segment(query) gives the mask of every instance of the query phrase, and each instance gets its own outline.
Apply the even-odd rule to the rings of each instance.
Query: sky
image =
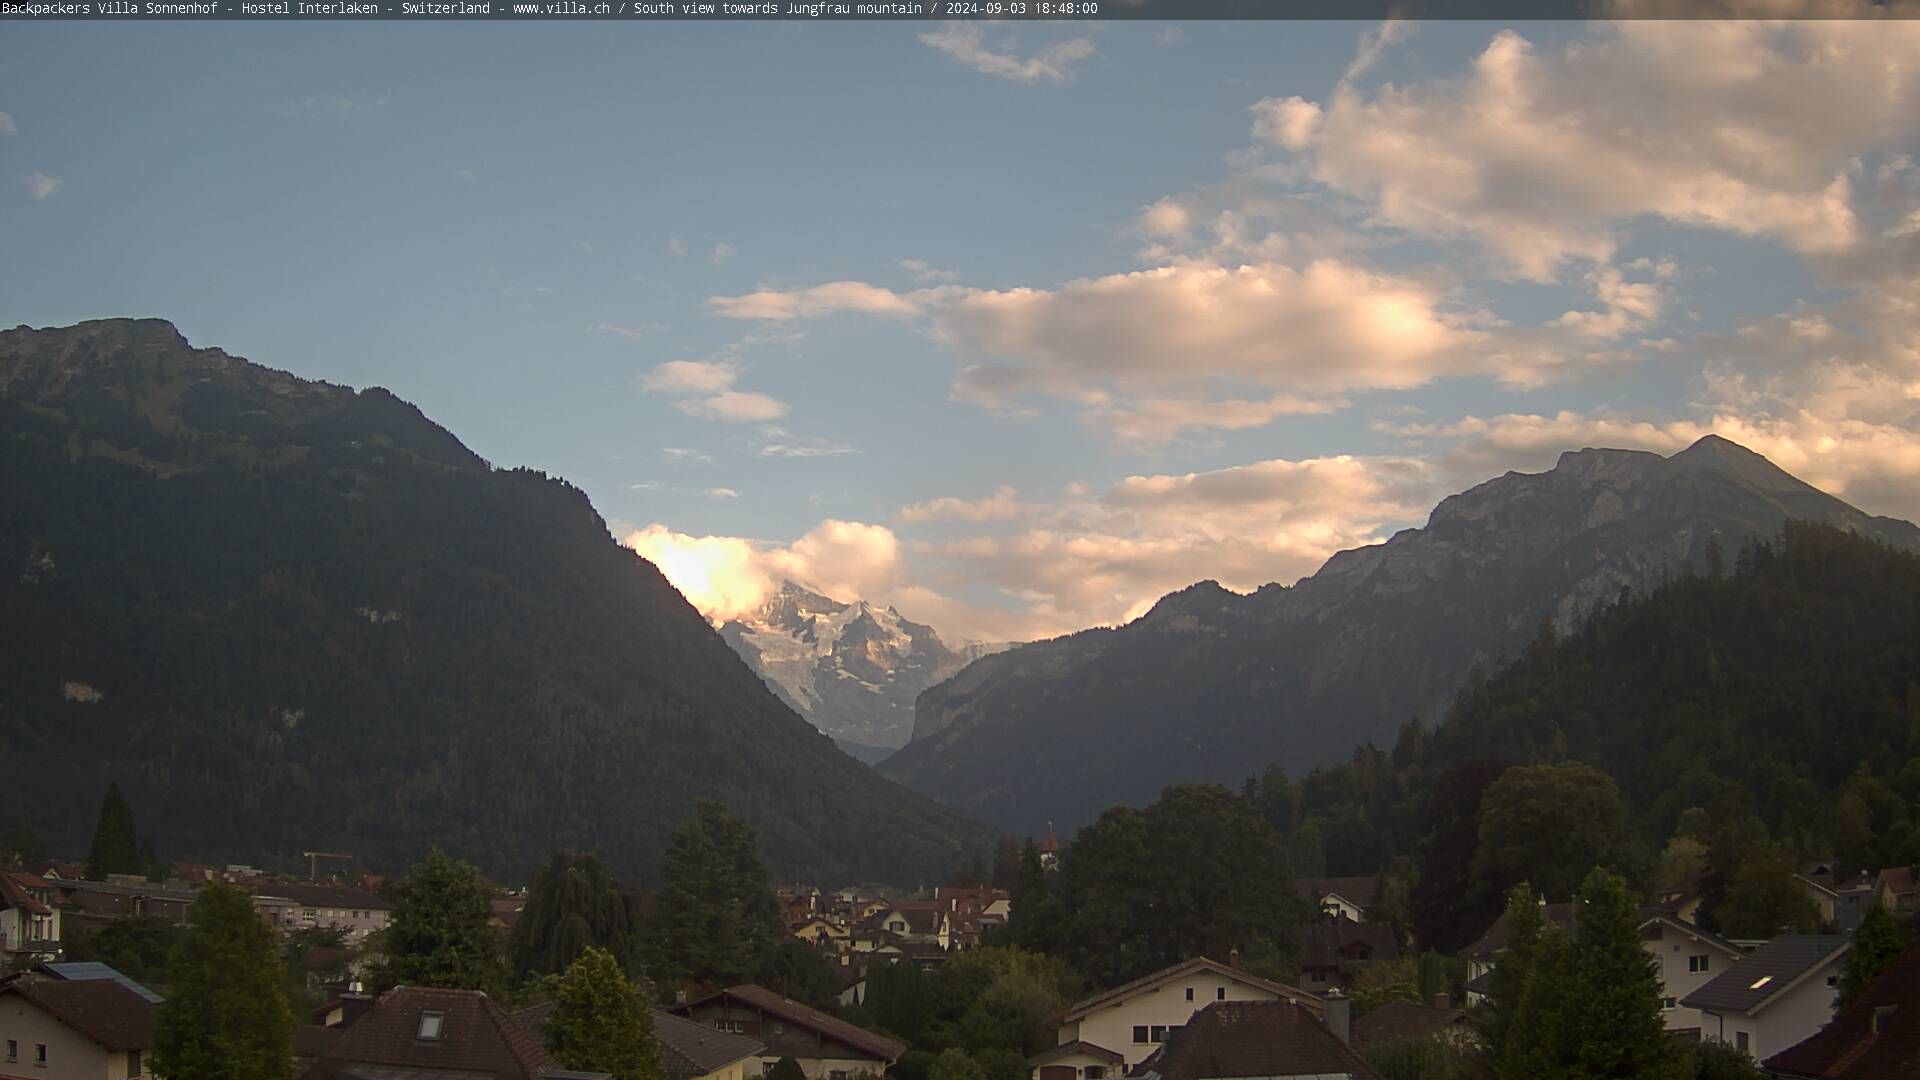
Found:
[[[544,468],[583,487],[610,526],[715,620],[750,611],[786,578],[842,598],[889,603],[954,640],[1024,640],[1137,618],[1162,594],[1209,577],[1239,591],[1312,573],[1329,554],[1420,525],[1444,495],[1587,445],[1674,451],[1716,432],[1874,513],[1920,517],[1920,21],[1576,23],[624,24],[11,24],[0,40],[0,324],[60,325],[107,316],[162,316],[193,341],[310,378],[393,389],[497,465]]]

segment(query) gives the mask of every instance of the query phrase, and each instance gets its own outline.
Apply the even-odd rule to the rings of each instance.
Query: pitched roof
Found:
[[[1664,927],[1669,927],[1698,941],[1712,945],[1730,956],[1743,957],[1747,955],[1746,951],[1731,941],[1665,910],[1656,910],[1649,914],[1647,909],[1643,909],[1639,928],[1644,934],[1649,926],[1657,923]]]
[[[761,1054],[767,1048],[761,1040],[726,1032],[657,1009],[652,1012],[654,1036],[659,1046],[662,1066],[669,1078],[697,1077],[717,1071],[743,1059]]]
[[[51,890],[52,884],[37,875],[16,871],[0,871],[0,908],[20,908],[34,915],[42,916],[51,915],[51,909],[39,899],[32,894],[32,890]]]
[[[899,915],[907,925],[910,932],[918,934],[934,934],[939,931],[942,918],[947,912],[946,905],[936,901],[897,901],[887,905],[884,915]]]
[[[151,1003],[158,1004],[164,999],[158,994],[108,965],[100,962],[75,962],[53,963],[41,963],[36,969],[63,981],[84,981],[102,979],[114,981]]]
[[[1392,962],[1399,958],[1399,948],[1391,926],[1383,923],[1359,923],[1343,915],[1336,918],[1316,920],[1302,928],[1300,960],[1302,968],[1339,968],[1360,950],[1365,950],[1369,960]]]
[[[1318,900],[1329,893],[1336,894],[1364,909],[1373,906],[1378,896],[1379,879],[1377,875],[1298,879],[1298,884],[1311,899]]]
[[[1205,971],[1220,975],[1274,994],[1282,998],[1299,1001],[1317,1014],[1323,1007],[1318,997],[1300,989],[1260,978],[1240,969],[1219,963],[1206,957],[1195,957],[1186,961],[1113,988],[1072,1005],[1059,1018],[1060,1022],[1070,1022],[1081,1018],[1100,1008],[1157,988],[1164,983]]]
[[[1068,1056],[1085,1055],[1113,1064],[1121,1064],[1125,1059],[1119,1053],[1086,1041],[1076,1039],[1047,1049],[1027,1059],[1030,1070]]]
[[[1171,1035],[1164,1047],[1129,1074],[1141,1080],[1220,1080],[1240,1078],[1346,1074],[1358,1080],[1380,1080],[1379,1074],[1307,1009],[1290,1001],[1270,1002],[1214,1002],[1195,1014],[1189,1022]]]
[[[752,984],[742,984],[730,987],[701,999],[672,1007],[670,1011],[677,1015],[685,1015],[695,1008],[717,1000],[729,998],[791,1023],[816,1031],[827,1037],[869,1053],[891,1064],[907,1051],[906,1045],[888,1037],[871,1032],[782,996],[775,992]]]
[[[1876,883],[1897,896],[1920,891],[1920,884],[1916,883],[1914,868],[1906,866],[1882,869],[1879,873]]]
[[[1683,1006],[1721,1013],[1755,1013],[1798,981],[1848,949],[1849,939],[1841,935],[1782,935],[1767,942],[1755,951],[1681,1000]]]
[[[1644,930],[1647,925],[1657,921],[1710,943],[1732,955],[1744,955],[1744,951],[1730,941],[1678,916],[1673,905],[1648,905],[1637,909],[1637,928]],[[1467,947],[1464,954],[1472,960],[1489,960],[1506,948],[1508,940],[1508,915],[1503,911],[1477,941]],[[1553,903],[1542,906],[1543,921],[1571,931],[1575,921],[1575,906],[1571,903]]]
[[[17,994],[108,1051],[146,1050],[152,1045],[155,1004],[117,982],[109,979],[66,981],[39,974],[19,974],[0,981],[0,995]]]
[[[502,1008],[479,991],[400,987],[383,994],[373,1008],[339,1033],[302,1076],[302,1080],[348,1080],[372,1069],[475,1074],[493,1080],[534,1080],[558,1065],[526,1029],[515,1023]],[[439,1037],[430,1041],[418,1038],[422,1012],[437,1011],[443,1014]]]
[[[1764,1065],[1777,1076],[1826,1080],[1876,1080],[1883,1077],[1920,1076],[1920,942],[1908,947],[1896,961],[1817,1033],[1767,1059]]]
[[[1467,1022],[1467,1012],[1458,1008],[1445,1008],[1404,1001],[1394,1001],[1383,1004],[1354,1021],[1352,1027],[1354,1043],[1362,1046],[1406,1038],[1420,1037]]]
[[[276,882],[253,887],[251,893],[254,897],[291,900],[305,907],[371,910],[392,910],[392,904],[374,893],[357,888],[335,885],[280,883]]]

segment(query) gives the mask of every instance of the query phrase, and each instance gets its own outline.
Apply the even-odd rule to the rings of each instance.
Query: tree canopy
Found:
[[[505,970],[497,933],[489,924],[491,890],[476,868],[435,848],[394,887],[396,907],[379,943],[385,957],[376,972],[383,986],[403,985],[481,990],[500,997],[505,989]]]
[[[651,1008],[646,991],[629,981],[616,957],[602,949],[587,945],[558,979],[553,991],[554,1008],[544,1028],[547,1048],[566,1069],[609,1073],[614,1080],[663,1080],[664,1074],[653,1033]]]
[[[248,894],[238,888],[216,883],[203,888],[188,913],[189,930],[174,952],[167,972],[171,991],[156,1013],[153,1064],[156,1075],[204,1080],[288,1080],[293,1070],[292,1039],[294,1021],[282,988],[283,972],[274,932],[257,913]]]

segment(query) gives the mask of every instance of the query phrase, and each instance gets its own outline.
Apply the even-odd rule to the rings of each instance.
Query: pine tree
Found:
[[[1503,1058],[1528,985],[1533,978],[1542,920],[1539,906],[1529,886],[1523,883],[1509,890],[1506,910],[1507,944],[1497,958],[1489,977],[1488,1006],[1481,1019],[1482,1032],[1492,1060],[1498,1062]]]
[[[545,1027],[546,1047],[566,1069],[609,1073],[616,1080],[660,1080],[664,1077],[645,992],[629,981],[612,953],[588,945],[557,981],[554,994],[555,1008]]]
[[[1678,1080],[1683,1062],[1661,1018],[1658,963],[1644,948],[1634,902],[1623,879],[1598,867],[1586,877],[1577,896],[1564,1029],[1578,1034],[1566,1049],[1569,1055],[1562,1063],[1568,1080],[1609,1080],[1625,1076],[1643,1080]]]
[[[107,874],[131,874],[144,872],[140,856],[133,814],[116,783],[110,783],[103,799],[87,860],[86,873],[91,880],[104,880]]]
[[[1867,911],[1853,937],[1852,946],[1847,955],[1839,987],[1838,1006],[1843,1006],[1863,990],[1898,957],[1905,946],[1905,936],[1900,927],[1882,905],[1876,903]]]
[[[504,989],[505,977],[497,935],[488,922],[491,914],[490,891],[476,868],[434,849],[396,886],[397,905],[384,937],[385,960],[377,980],[387,986],[400,985],[482,990],[498,997]]]
[[[188,913],[189,932],[175,951],[168,969],[172,992],[156,1011],[153,1064],[156,1075],[193,1080],[286,1080],[291,1076],[293,1019],[283,991],[283,970],[272,929],[259,917],[245,891],[217,883],[204,888]]]
[[[649,949],[649,968],[668,990],[679,987],[726,985],[751,979],[762,966],[775,962],[773,947],[784,934],[777,901],[760,858],[756,830],[714,801],[698,802],[694,815],[675,830],[665,858],[665,882]]]
[[[559,852],[531,880],[526,905],[510,934],[509,949],[516,978],[564,972],[589,945],[609,951],[629,973],[639,971],[639,918],[634,896],[617,884],[593,855]]]
[[[1495,1061],[1495,1075],[1502,1080],[1538,1080],[1545,1077],[1569,1080],[1563,1064],[1574,1030],[1570,1027],[1571,945],[1565,932],[1557,925],[1542,925],[1533,944],[1530,969],[1506,1031],[1506,1041]]]

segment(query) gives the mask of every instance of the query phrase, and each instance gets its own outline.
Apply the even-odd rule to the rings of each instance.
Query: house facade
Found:
[[[61,913],[53,904],[53,886],[38,875],[0,870],[0,961],[19,956],[49,956],[58,954],[61,947]]]
[[[1767,942],[1728,971],[1717,976],[1679,1001],[1682,1006],[1700,1012],[1700,1038],[1730,1044],[1759,1060],[1779,1052],[1811,1036],[1833,1019],[1838,980],[1851,939],[1840,935],[1783,935]]]
[[[112,979],[66,981],[39,974],[17,974],[0,981],[0,1080],[142,1080],[149,1077],[155,1005]]]
[[[758,1076],[783,1058],[793,1058],[810,1080],[854,1080],[858,1077],[879,1077],[907,1051],[905,1044],[861,1028],[755,985],[734,986],[699,1000],[673,1006],[667,1011],[715,1030],[756,1040],[763,1045]]]
[[[254,905],[264,918],[280,932],[289,933],[305,929],[329,929],[341,931],[348,944],[356,944],[372,933],[386,927],[393,906],[375,893],[344,886],[273,883],[255,886],[252,891]]]
[[[1079,1002],[1063,1013],[1056,1029],[1056,1052],[1073,1044],[1078,1048],[1043,1063],[1057,1069],[1044,1080],[1069,1080],[1062,1070],[1073,1067],[1081,1080],[1097,1080],[1114,1067],[1112,1059],[1117,1057],[1121,1073],[1131,1069],[1156,1051],[1200,1010],[1214,1003],[1291,1001],[1317,1013],[1323,1006],[1319,998],[1299,989],[1259,978],[1237,968],[1201,956]],[[1041,1065],[1029,1061],[1032,1080],[1042,1080]],[[1089,1077],[1088,1068],[1102,1070]]]
[[[1663,1019],[1667,1030],[1680,1031],[1701,1028],[1702,1019],[1698,1009],[1682,1005],[1682,1000],[1740,961],[1746,955],[1731,942],[1674,916],[1659,915],[1644,921],[1641,927],[1644,946],[1656,961],[1661,987]]]

